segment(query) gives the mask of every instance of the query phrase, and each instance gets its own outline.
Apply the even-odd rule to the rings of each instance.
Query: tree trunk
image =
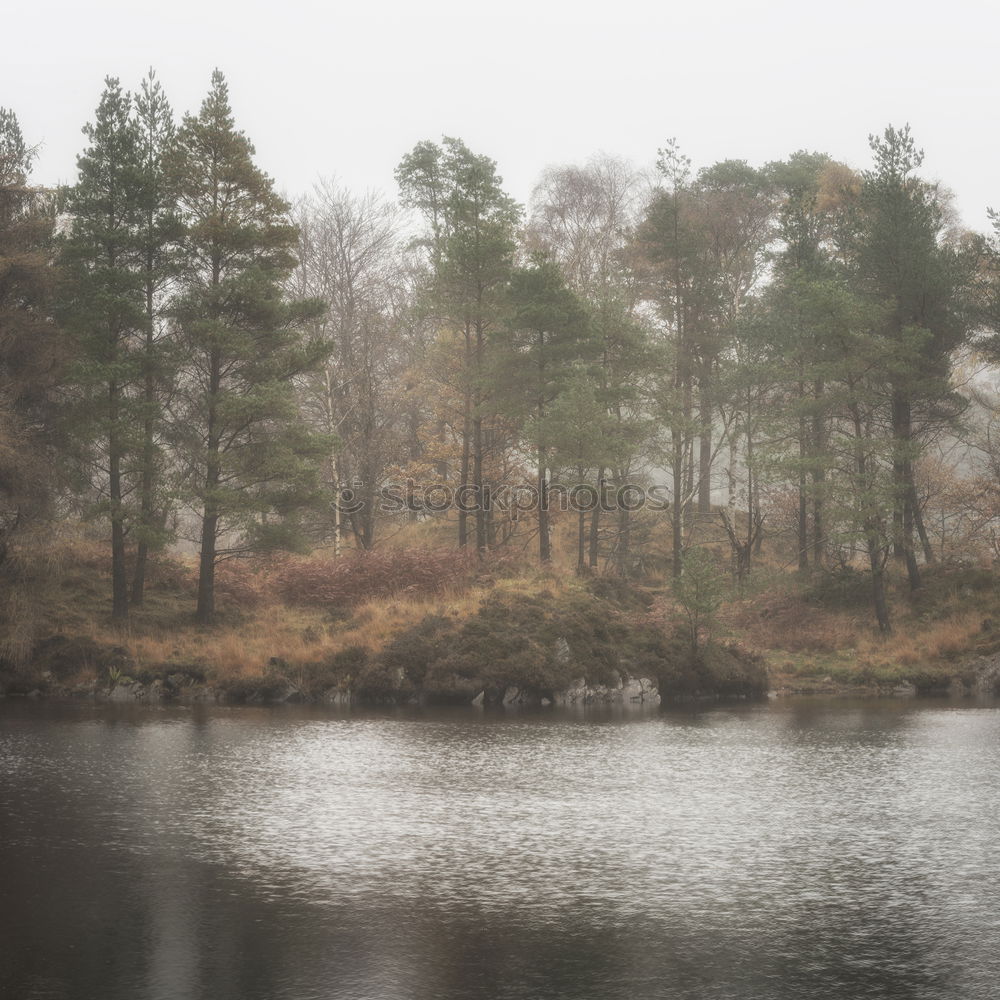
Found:
[[[463,419],[462,448],[459,479],[459,495],[463,498],[458,510],[458,544],[460,548],[466,547],[468,542],[468,513],[465,508],[466,502],[466,488],[469,484],[469,476],[471,456],[471,393],[466,389],[463,402]]]
[[[913,543],[914,527],[913,508],[907,495],[904,505],[903,517],[904,531],[904,551],[909,583],[911,591],[918,589],[922,583]]]
[[[862,521],[872,581],[872,595],[873,607],[880,632],[884,634],[891,633],[891,628],[885,582],[885,558],[881,551],[881,539],[880,522],[875,514],[869,513]],[[863,422],[857,407],[852,405],[851,414],[854,427],[855,445],[855,466],[857,477],[857,487],[863,494],[867,494],[869,490],[868,460],[864,449]],[[849,383],[852,390],[854,385]]]
[[[155,517],[154,505],[155,447],[155,420],[152,412],[156,402],[155,378],[151,370],[153,345],[151,328],[147,333],[146,347],[147,355],[146,361],[147,369],[144,386],[144,400],[143,439],[141,465],[139,535],[131,599],[133,605],[140,606],[144,603],[144,590],[149,547],[149,536],[154,529]]]
[[[825,464],[826,434],[823,417],[818,411],[818,403],[824,393],[824,384],[822,380],[817,380],[814,384],[814,400],[817,405],[817,411],[813,414],[812,445],[815,463],[813,475],[813,565],[820,569],[825,561],[825,528],[824,495],[826,472]]]
[[[933,564],[936,559],[931,542],[927,533],[922,512],[917,495],[911,467],[910,471],[911,481],[909,485],[909,494],[914,523],[920,540],[926,564]]]
[[[705,375],[700,386],[699,397],[699,468],[698,491],[698,511],[700,515],[711,514],[711,493],[712,449],[713,427],[712,423],[713,409],[708,378]]]
[[[204,625],[211,624],[214,618],[215,610],[214,591],[216,560],[216,535],[218,523],[218,514],[210,513],[207,507],[203,519],[199,563],[199,575],[196,617],[197,622]]]
[[[149,536],[153,530],[155,521],[154,500],[155,473],[156,381],[154,363],[155,337],[154,297],[155,289],[155,257],[148,248],[145,255],[145,298],[146,314],[143,398],[144,405],[140,493],[139,536],[131,600],[134,605],[141,606],[144,601],[144,590],[149,547]],[[153,232],[153,216],[147,213],[146,223],[148,232]]]
[[[473,480],[476,502],[475,522],[477,551],[481,556],[487,551],[487,538],[484,502],[484,446],[482,408],[482,394],[481,383],[485,345],[482,319],[476,321],[475,328],[474,382],[472,389],[473,445],[472,459],[473,463]],[[482,294],[480,290],[479,299],[481,304]]]
[[[109,481],[110,515],[112,534],[112,620],[122,622],[128,619],[129,600],[126,564],[124,514],[122,502],[121,449],[118,433],[120,390],[117,382],[113,381],[108,386],[109,408]]]
[[[586,514],[581,505],[578,511],[577,540],[577,562],[576,571],[577,575],[582,576],[587,575],[586,554]],[[584,469],[579,469],[577,480],[579,483],[583,483]]]
[[[618,517],[618,540],[616,548],[616,558],[619,575],[627,578],[630,574],[631,534],[631,512],[624,507],[620,507]]]
[[[539,555],[541,563],[545,564],[551,562],[551,541],[549,531],[549,518],[546,473],[546,468],[543,457],[539,455],[539,462],[537,471],[538,493],[538,505]]]
[[[900,390],[894,390],[892,397],[891,410],[895,451],[893,462],[894,492],[894,527],[898,530],[899,552],[906,565],[910,590],[917,590],[921,585],[920,571],[915,556],[913,505],[911,501],[911,491],[915,496],[910,448],[912,444],[912,422],[910,399]]]
[[[799,422],[799,457],[800,463],[798,489],[798,520],[797,524],[798,546],[798,567],[800,571],[808,570],[809,562],[807,473],[806,466],[808,455],[808,446],[805,416],[801,416]],[[799,387],[800,401],[804,395],[804,387],[800,382]]]
[[[873,543],[871,534],[868,543],[868,552],[872,578],[872,593],[873,605],[879,629],[883,634],[890,634],[892,630],[886,593],[885,574],[883,560],[878,550],[877,543]]]
[[[678,431],[675,435],[672,474],[672,483],[674,502],[671,511],[672,543],[672,574],[675,579],[681,578],[683,568],[683,523],[684,515],[683,492],[683,453]]]
[[[487,550],[487,539],[485,513],[483,499],[484,494],[482,417],[477,414],[473,420],[473,482],[476,500],[475,523],[477,552],[481,555]]]
[[[589,536],[588,567],[592,571],[597,569],[599,560],[599,534],[600,518],[604,497],[604,467],[597,469],[598,499],[591,516]]]
[[[219,349],[211,350],[209,361],[209,382],[206,445],[206,470],[199,567],[199,578],[196,615],[196,620],[201,624],[211,624],[215,611],[214,591],[218,528],[220,517],[215,494],[219,484],[221,474],[220,459],[220,441],[216,408],[222,381],[222,358]]]

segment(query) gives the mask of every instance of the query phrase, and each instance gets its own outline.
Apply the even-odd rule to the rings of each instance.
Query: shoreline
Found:
[[[313,695],[288,682],[247,687],[243,684],[185,682],[176,675],[145,682],[102,683],[98,677],[70,686],[40,675],[33,678],[37,683],[24,683],[30,678],[0,675],[0,701],[11,700],[166,706],[214,705],[232,707],[273,707],[286,705],[364,708],[408,707],[435,708],[552,709],[601,707],[639,709],[683,707],[693,705],[738,705],[797,698],[860,700],[903,699],[947,699],[955,702],[1000,699],[1000,655],[972,660],[948,682],[921,687],[911,682],[892,685],[839,683],[828,678],[776,676],[766,690],[751,694],[678,693],[662,696],[654,677],[625,677],[619,685],[591,685],[581,676],[574,685],[558,691],[542,692],[508,688],[500,699],[486,700],[481,693],[467,700],[419,696],[371,698],[336,689]],[[961,680],[972,673],[973,683]]]

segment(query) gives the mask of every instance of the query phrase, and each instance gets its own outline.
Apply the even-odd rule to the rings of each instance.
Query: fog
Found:
[[[762,164],[801,148],[822,150],[854,166],[868,164],[867,134],[907,122],[926,151],[924,174],[944,179],[955,190],[966,225],[982,229],[987,205],[999,203],[1000,138],[991,126],[1000,92],[993,53],[1000,13],[987,2],[810,5],[784,0],[763,5],[724,0],[714,5],[511,0],[499,6],[445,0],[267,4],[256,0],[208,5],[189,0],[149,7],[117,0],[47,2],[8,5],[3,17],[7,49],[0,63],[0,104],[16,110],[28,139],[41,144],[35,179],[44,183],[73,180],[81,127],[92,115],[107,73],[133,88],[150,65],[155,67],[177,111],[196,110],[216,65],[228,75],[237,121],[256,143],[260,163],[289,195],[307,190],[318,176],[336,174],[348,187],[394,190],[392,168],[417,139],[454,134],[496,159],[510,193],[525,202],[542,167],[583,160],[598,149],[650,165],[664,140],[675,135],[697,167],[731,156]]]

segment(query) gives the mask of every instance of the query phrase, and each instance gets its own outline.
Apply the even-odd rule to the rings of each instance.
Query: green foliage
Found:
[[[78,180],[67,197],[72,226],[61,251],[65,277],[61,317],[74,346],[74,359],[68,374],[67,426],[75,443],[73,465],[81,489],[90,493],[89,516],[106,516],[111,525],[113,616],[120,620],[128,616],[125,545],[131,514],[127,500],[134,486],[129,471],[129,458],[138,452],[141,415],[136,408],[134,390],[143,368],[137,349],[137,335],[146,325],[143,267],[143,219],[150,178],[144,168],[141,133],[133,112],[132,96],[121,88],[118,79],[108,77],[93,121],[83,128],[90,145],[78,159]]]
[[[207,622],[214,614],[214,568],[223,536],[235,539],[227,548],[246,551],[294,545],[298,513],[325,500],[318,473],[331,442],[307,428],[296,405],[295,379],[320,365],[328,347],[304,336],[305,325],[324,308],[317,300],[289,301],[283,288],[296,262],[292,251],[298,235],[288,216],[289,205],[274,192],[272,180],[253,164],[254,146],[235,126],[224,79],[217,70],[199,114],[185,116],[166,164],[184,225],[183,248],[185,263],[173,309],[185,358],[185,374],[177,394],[174,445],[181,457],[184,495],[201,512],[201,570],[197,616]]]
[[[166,406],[177,380],[181,357],[164,313],[165,300],[171,279],[179,272],[181,261],[177,248],[181,232],[174,193],[169,184],[164,164],[176,136],[172,109],[154,72],[150,70],[135,98],[135,117],[140,137],[139,150],[143,178],[139,230],[140,269],[144,296],[144,326],[138,351],[141,383],[135,405],[137,419],[141,422],[141,438],[135,458],[138,499],[138,509],[132,534],[138,547],[131,599],[133,606],[143,602],[149,551],[160,551],[173,537],[168,520],[176,501],[168,475],[169,458],[165,444]]]
[[[701,648],[703,632],[710,633],[718,610],[722,603],[725,591],[724,576],[719,570],[712,554],[705,548],[694,547],[684,554],[682,575],[674,581],[674,595],[683,612],[685,633],[691,649],[695,652]]]
[[[0,106],[0,661],[23,664],[34,640],[34,609],[49,574],[47,567],[39,563],[34,550],[48,532],[57,486],[56,472],[61,441],[57,386],[63,375],[66,356],[65,336],[51,318],[57,283],[52,250],[54,215],[53,198],[29,184],[34,151],[26,142],[14,112]]]

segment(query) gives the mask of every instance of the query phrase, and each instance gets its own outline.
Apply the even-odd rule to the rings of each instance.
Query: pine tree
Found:
[[[322,361],[326,345],[306,342],[301,330],[323,307],[313,299],[290,303],[282,289],[294,267],[297,230],[289,221],[289,206],[274,190],[272,180],[253,163],[254,148],[244,133],[236,129],[223,74],[214,71],[210,90],[197,115],[185,115],[169,157],[169,172],[185,229],[182,242],[183,268],[173,309],[186,362],[176,405],[175,438],[185,475],[186,495],[198,514],[201,526],[197,621],[208,624],[215,614],[215,568],[220,557],[263,547],[296,545],[299,512],[321,497],[317,471],[330,443],[310,432],[297,411],[293,380]]]
[[[509,289],[510,313],[503,341],[503,353],[495,367],[495,377],[506,390],[501,404],[505,413],[517,413],[526,418],[525,431],[536,459],[539,522],[539,557],[542,564],[551,560],[548,485],[551,452],[557,435],[551,424],[550,407],[566,389],[574,370],[574,362],[596,361],[599,348],[582,301],[565,285],[557,265],[539,258],[531,267],[516,270],[512,275]]]
[[[131,597],[132,605],[143,604],[146,570],[149,551],[160,547],[166,540],[167,499],[165,493],[162,439],[165,401],[176,378],[176,352],[163,315],[167,287],[178,266],[176,247],[179,231],[173,194],[168,185],[164,166],[175,132],[172,111],[154,71],[150,70],[135,100],[137,125],[139,129],[143,187],[141,199],[139,233],[144,304],[142,343],[138,350],[142,372],[141,401],[138,407],[141,424],[141,440],[138,462],[139,507],[136,520],[136,558]]]
[[[460,140],[446,137],[441,146],[422,141],[402,161],[395,172],[404,204],[419,209],[427,224],[426,242],[432,274],[430,298],[443,326],[459,333],[462,346],[462,449],[459,489],[471,486],[476,496],[475,530],[477,551],[485,551],[489,540],[487,484],[484,475],[487,448],[484,423],[490,395],[487,372],[489,333],[502,320],[503,294],[512,268],[515,245],[515,228],[522,210],[503,190],[494,160],[474,153]],[[467,513],[459,508],[459,546],[467,543]]]
[[[622,160],[600,154],[581,166],[567,165],[547,170],[533,193],[531,218],[527,235],[528,246],[545,251],[560,267],[569,286],[582,297],[591,315],[591,326],[600,345],[600,364],[590,376],[597,381],[578,399],[588,412],[595,395],[605,410],[595,414],[590,427],[601,427],[606,442],[614,444],[598,451],[606,461],[592,468],[594,488],[600,490],[607,474],[620,485],[628,482],[651,441],[653,425],[649,418],[648,384],[656,366],[648,324],[643,321],[642,287],[634,264],[634,231],[643,208],[645,182],[642,175]],[[631,513],[623,506],[617,513],[617,529],[603,533],[614,538],[612,554],[620,572],[628,572]],[[592,505],[585,569],[597,568],[602,534],[602,504]],[[582,511],[577,526],[586,518]]]
[[[853,248],[856,282],[872,301],[883,307],[884,335],[895,344],[895,361],[887,376],[891,391],[891,424],[894,447],[893,463],[896,498],[893,520],[896,553],[905,560],[911,589],[919,588],[921,580],[915,553],[914,530],[919,533],[927,561],[934,557],[924,528],[914,482],[914,462],[919,456],[925,431],[954,421],[964,405],[950,385],[953,352],[969,337],[962,301],[964,257],[948,246],[944,209],[938,189],[916,176],[924,155],[917,149],[908,126],[898,130],[889,126],[881,136],[870,136],[875,166],[863,174],[857,239]]]
[[[71,410],[79,466],[97,495],[96,513],[106,514],[110,522],[112,549],[112,618],[121,622],[128,617],[128,590],[126,570],[126,538],[129,527],[129,501],[134,485],[128,473],[129,460],[136,452],[137,415],[132,392],[142,370],[137,352],[145,322],[142,268],[142,227],[145,180],[140,132],[133,114],[132,99],[115,78],[108,78],[93,121],[82,130],[91,144],[78,159],[78,179],[67,200],[73,224],[62,251],[67,278],[63,308],[64,323],[73,340],[77,358],[69,376],[75,403]]]
[[[65,343],[59,329],[52,321],[57,275],[52,263],[54,214],[52,193],[30,186],[33,151],[26,143],[15,114],[0,107],[0,580],[4,586],[0,608],[0,660],[17,666],[27,659],[32,647],[35,584],[42,582],[38,562],[31,551],[46,530],[53,512],[57,401],[56,385],[65,361]]]
[[[596,523],[601,504],[601,482],[604,469],[620,464],[622,445],[620,438],[621,424],[609,411],[606,396],[602,389],[599,369],[595,374],[594,366],[577,362],[567,373],[559,394],[549,406],[547,441],[551,449],[549,459],[551,467],[573,477],[567,488],[570,508],[577,513],[577,575],[586,576],[597,564],[597,551],[591,551],[586,515],[591,514],[591,526]]]

